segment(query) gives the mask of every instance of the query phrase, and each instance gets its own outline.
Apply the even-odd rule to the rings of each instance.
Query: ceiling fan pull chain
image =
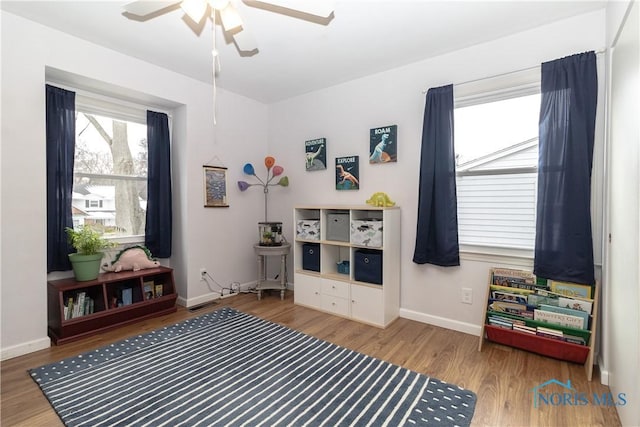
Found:
[[[216,69],[219,68],[219,57],[216,44],[216,10],[212,7],[210,7],[211,13],[211,18],[213,23],[212,28],[212,39],[213,43],[212,58],[213,98],[213,119],[214,127],[217,123],[216,116],[217,104],[216,100],[217,96],[216,75]]]

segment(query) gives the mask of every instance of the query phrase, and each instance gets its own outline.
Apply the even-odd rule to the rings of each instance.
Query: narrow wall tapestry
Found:
[[[227,169],[226,167],[206,166],[203,166],[204,178],[204,207],[228,207],[226,177]]]

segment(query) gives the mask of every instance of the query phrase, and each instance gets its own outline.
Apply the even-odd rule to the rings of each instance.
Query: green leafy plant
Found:
[[[90,255],[99,253],[103,249],[110,248],[116,246],[116,243],[110,241],[102,237],[102,233],[86,225],[84,225],[76,229],[68,227],[65,230],[67,234],[69,243],[75,248],[78,254],[83,255]]]

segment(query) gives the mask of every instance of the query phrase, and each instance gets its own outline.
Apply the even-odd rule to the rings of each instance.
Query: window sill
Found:
[[[135,235],[137,236],[114,237],[104,237],[108,240],[115,243],[120,247],[126,245],[135,244],[144,245],[145,239],[145,235]]]

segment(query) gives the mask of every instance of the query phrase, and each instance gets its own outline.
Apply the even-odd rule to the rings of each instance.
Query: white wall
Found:
[[[415,239],[420,147],[424,107],[424,90],[450,83],[459,83],[537,66],[542,62],[589,50],[599,50],[605,46],[604,11],[598,11],[486,43],[291,99],[272,105],[269,112],[269,149],[287,169],[291,182],[291,188],[274,197],[274,216],[285,221],[286,229],[291,239],[292,206],[296,204],[363,204],[373,192],[385,191],[402,208],[401,283],[401,316],[480,335],[489,267],[497,266],[532,267],[532,260],[494,257],[489,259],[469,254],[463,256],[460,267],[446,268],[428,265],[417,265],[412,262]],[[367,161],[369,128],[398,124],[398,163],[370,166]],[[344,155],[360,155],[360,191],[336,191],[334,181],[334,157]],[[306,172],[303,164],[304,140],[327,137],[328,169],[323,171]],[[461,287],[473,289],[473,305],[461,304]],[[602,145],[602,114],[600,112],[596,143]]]
[[[227,285],[232,281],[249,282],[255,280],[254,270],[245,267],[254,264],[252,245],[255,241],[255,224],[260,218],[256,198],[242,196],[236,189],[234,171],[240,168],[249,151],[264,157],[267,111],[265,105],[222,90],[218,91],[218,125],[214,130],[211,86],[40,25],[1,11],[2,73],[1,219],[1,350],[3,359],[50,346],[47,335],[46,270],[45,78],[46,71],[71,82],[75,80],[82,86],[126,94],[129,98],[154,107],[173,110],[174,241],[171,265],[176,268],[176,281],[181,303],[190,304],[216,296],[199,278],[198,268],[206,267],[219,283]],[[202,165],[219,158],[231,169],[228,190],[231,208],[203,209],[203,187]],[[230,230],[238,231],[230,240]]]
[[[608,1],[606,8],[606,27],[605,31],[606,37],[606,46],[609,47],[613,46],[617,38],[619,33],[622,29],[631,4],[637,0],[617,0],[613,1]]]
[[[608,21],[612,27],[606,32],[617,36],[612,52],[611,75],[609,151],[610,155],[609,214],[609,228],[611,239],[606,257],[608,276],[605,289],[605,308],[609,314],[604,323],[605,345],[604,355],[607,361],[609,385],[614,396],[625,393],[628,404],[617,408],[622,424],[628,426],[640,426],[640,385],[638,381],[640,374],[640,315],[638,309],[640,305],[640,206],[640,134],[638,124],[640,86],[639,33],[640,4],[635,2],[625,10],[626,21],[617,19],[620,15],[616,9]]]
[[[189,185],[193,189],[188,202],[193,208],[189,210],[187,222],[190,226],[187,271],[190,286],[188,291],[189,305],[204,302],[211,298],[210,293],[219,289],[210,278],[208,284],[200,281],[200,268],[205,268],[218,284],[228,287],[234,280],[243,284],[256,281],[256,259],[253,249],[258,234],[257,223],[262,220],[262,191],[255,189],[242,193],[238,190],[237,181],[247,179],[242,174],[242,167],[246,162],[261,163],[265,155],[267,124],[267,107],[247,98],[224,91],[218,91],[217,124],[214,130],[214,138],[208,138],[195,145],[193,150],[194,166],[187,171]],[[229,208],[203,208],[202,166],[206,164],[228,167],[227,181]]]

